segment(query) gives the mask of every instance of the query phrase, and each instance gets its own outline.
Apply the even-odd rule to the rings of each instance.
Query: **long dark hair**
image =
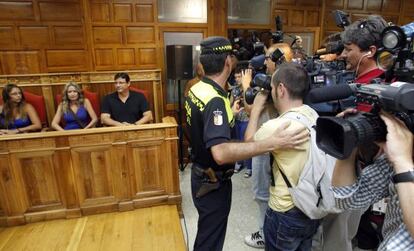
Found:
[[[26,112],[24,110],[25,103],[26,103],[22,88],[14,84],[7,84],[3,89],[2,93],[3,103],[3,109],[1,115],[4,119],[4,127],[7,128],[11,123],[14,119],[13,108],[11,101],[10,92],[15,88],[19,89],[21,93],[21,100],[17,105],[17,114],[21,115],[21,118],[25,119],[27,116]]]

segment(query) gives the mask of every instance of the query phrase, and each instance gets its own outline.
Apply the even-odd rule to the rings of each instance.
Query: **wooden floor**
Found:
[[[175,205],[161,206],[139,209],[133,211],[102,214],[73,219],[48,221],[30,224],[22,226],[6,228],[0,228],[0,250],[85,250],[89,251],[98,250],[138,250],[147,251],[156,250],[181,251],[186,249],[183,234],[181,228],[177,209]]]

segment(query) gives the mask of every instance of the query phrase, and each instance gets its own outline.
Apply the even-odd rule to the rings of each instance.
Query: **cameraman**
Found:
[[[252,190],[254,199],[258,205],[259,212],[258,217],[258,230],[246,236],[244,240],[247,245],[257,248],[264,248],[265,242],[263,232],[263,226],[267,207],[268,206],[270,181],[271,177],[270,156],[267,152],[266,154],[252,157]],[[293,53],[289,45],[285,43],[277,43],[270,46],[266,51],[265,62],[267,75],[272,75],[276,70],[278,65],[285,62],[290,62],[292,59]],[[268,103],[261,113],[259,119],[254,121],[253,123],[249,123],[245,133],[245,141],[252,141],[254,135],[257,130],[264,122],[277,117],[277,113],[272,103]],[[242,83],[244,91],[249,87],[252,80],[252,71],[248,69],[242,73]],[[283,57],[279,58],[276,63],[272,59],[272,54],[279,48],[283,53]],[[245,109],[250,112],[250,106],[245,102]]]
[[[384,149],[385,153],[375,160],[374,163],[364,168],[358,178],[356,173],[355,164],[357,151],[355,149],[352,155],[347,159],[337,161],[335,167],[332,180],[333,189],[335,194],[337,206],[343,209],[353,209],[364,208],[386,197],[390,198],[387,209],[384,223],[382,231],[384,238],[377,250],[414,250],[414,211],[413,207],[414,203],[414,166],[412,157],[413,149],[413,135],[401,121],[388,114],[382,114],[381,117],[384,121],[387,127],[388,132]]]
[[[346,60],[346,69],[350,71],[354,71],[356,78],[355,83],[369,84],[372,79],[380,77],[385,73],[377,67],[375,56],[377,50],[381,45],[381,34],[383,30],[387,25],[386,21],[381,16],[375,15],[370,15],[365,19],[359,20],[353,23],[345,29],[345,31],[340,35],[345,47],[340,57]]]

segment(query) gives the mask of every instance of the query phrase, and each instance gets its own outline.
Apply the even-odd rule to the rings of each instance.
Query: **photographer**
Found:
[[[271,179],[270,175],[271,171],[269,153],[252,157],[252,190],[254,199],[258,205],[259,212],[258,216],[258,225],[259,229],[245,237],[245,243],[250,246],[258,248],[264,248],[265,244],[263,233],[263,226],[267,207],[268,207],[270,181]],[[277,43],[270,46],[266,51],[265,62],[267,75],[272,75],[276,70],[279,64],[285,62],[289,62],[292,60],[293,52],[287,43]],[[245,133],[245,141],[252,141],[254,135],[257,130],[264,122],[277,117],[277,113],[272,103],[268,103],[259,116],[259,118],[254,120],[252,124],[250,121]],[[242,77],[242,82],[244,93],[249,86],[252,80],[252,71],[248,69],[243,72]],[[279,48],[283,53],[283,57],[274,62],[272,59],[272,54]],[[251,107],[245,102],[245,109],[250,112]]]
[[[414,212],[413,208],[414,202],[414,166],[412,157],[413,149],[413,135],[404,124],[393,116],[386,114],[382,114],[381,117],[384,121],[388,131],[384,148],[385,154],[376,159],[374,163],[364,168],[358,178],[355,167],[356,149],[348,159],[337,161],[333,175],[332,184],[338,206],[343,209],[353,209],[364,208],[386,197],[390,197],[384,221],[383,230],[384,239],[377,250],[414,250]]]
[[[355,82],[358,83],[368,84],[371,80],[382,76],[384,72],[377,67],[375,56],[376,53],[381,44],[381,33],[387,25],[386,21],[382,17],[375,15],[371,15],[364,19],[360,20],[353,23],[345,29],[345,31],[340,35],[345,47],[340,57],[346,60],[346,69],[350,71],[354,71],[356,77]]]
[[[311,219],[295,206],[288,188],[289,185],[296,186],[297,185],[303,169],[309,158],[310,145],[309,140],[295,149],[280,149],[271,152],[274,158],[272,165],[272,178],[270,189],[270,196],[264,224],[265,246],[265,250],[311,250],[312,237],[315,233],[319,225],[319,219]],[[306,71],[301,65],[294,63],[284,63],[278,67],[278,70],[273,74],[271,82],[271,95],[274,106],[281,116],[271,119],[264,123],[261,127],[254,135],[254,140],[262,140],[270,136],[285,121],[291,121],[291,128],[302,128],[304,125],[300,122],[289,118],[289,114],[294,114],[302,117],[311,123],[315,122],[318,116],[315,110],[303,104],[303,100],[307,93],[309,88],[309,79]],[[250,123],[257,122],[260,115],[265,106],[268,93],[262,90],[256,97],[251,112]]]
[[[344,45],[344,49],[340,55],[346,62],[346,69],[350,71],[355,71],[355,83],[368,84],[375,78],[383,78],[384,72],[377,67],[375,55],[381,44],[381,34],[387,24],[383,18],[376,15],[370,15],[365,19],[359,20],[346,27],[341,34],[341,38]],[[359,241],[359,247],[370,248],[377,246],[380,238],[377,235],[377,231],[372,227],[370,219],[370,210],[364,214],[369,205],[359,210],[350,211],[335,215],[328,215],[324,220],[322,224],[323,228],[323,243],[320,250],[331,250],[338,247],[345,251],[352,250],[352,240],[355,236]],[[358,157],[359,162],[358,167],[361,168],[373,162],[375,156],[379,150],[375,144],[363,146],[359,148]],[[362,111],[366,111],[371,108],[359,103],[357,108]]]

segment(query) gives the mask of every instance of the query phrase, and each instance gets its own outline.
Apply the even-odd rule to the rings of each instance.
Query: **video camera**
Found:
[[[314,93],[313,96],[324,96],[328,99],[335,99],[342,98],[346,96],[355,95],[358,105],[369,108],[365,111],[344,118],[332,117],[319,117],[317,121],[317,143],[320,148],[327,153],[339,159],[344,159],[348,157],[356,146],[367,144],[371,144],[375,141],[384,141],[387,133],[385,124],[378,114],[380,109],[393,114],[404,122],[407,127],[414,133],[414,94],[413,67],[412,63],[414,59],[413,46],[414,23],[402,27],[392,26],[388,27],[382,32],[381,37],[384,48],[380,49],[377,58],[378,65],[386,66],[384,69],[392,70],[394,78],[404,82],[385,83],[377,81],[372,84],[366,85],[353,84],[341,86],[341,88],[327,88],[318,94]],[[327,96],[322,93],[329,93]],[[337,96],[332,98],[333,94]]]
[[[245,93],[245,99],[246,103],[250,105],[253,104],[255,98],[257,94],[261,91],[266,90],[270,92],[271,90],[271,76],[261,73],[255,75],[252,81],[251,86],[251,87],[246,90]],[[268,101],[272,102],[271,96],[272,95],[268,95]]]
[[[271,91],[271,76],[267,75],[263,73],[257,73],[253,75],[254,77],[250,87],[246,90],[245,95],[245,99],[247,104],[251,105],[252,104],[257,93],[263,90]],[[285,60],[284,52],[279,48],[275,48],[277,49],[270,55],[272,61],[276,64],[280,64],[284,62]],[[272,102],[270,94],[268,97],[269,97],[268,101]]]
[[[323,61],[319,59],[309,58],[305,64],[305,69],[307,70],[310,81],[310,89],[323,87],[336,85],[343,84],[348,84],[354,80],[354,73],[345,70],[346,68],[346,62],[341,60],[329,61]]]

